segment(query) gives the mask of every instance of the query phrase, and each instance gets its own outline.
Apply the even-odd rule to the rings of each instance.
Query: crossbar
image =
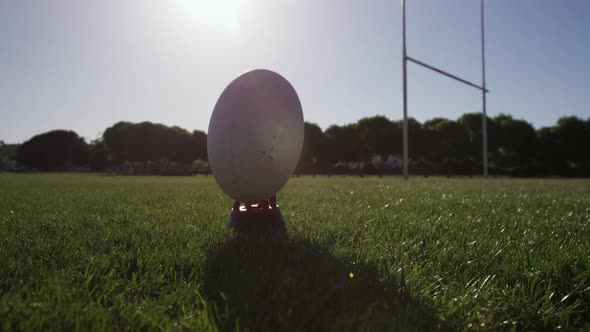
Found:
[[[456,80],[470,86],[485,92],[488,93],[490,92],[487,89],[470,82],[459,77],[432,66],[413,58],[409,56],[405,56],[407,60],[424,67],[439,73],[448,77]]]

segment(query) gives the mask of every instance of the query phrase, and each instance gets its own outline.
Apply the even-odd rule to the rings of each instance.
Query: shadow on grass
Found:
[[[204,288],[210,306],[208,311],[210,318],[220,331],[250,329],[255,331],[268,330],[295,330],[318,331],[327,330],[348,331],[352,330],[371,331],[429,331],[443,329],[417,302],[395,285],[386,286],[380,282],[376,267],[355,263],[351,259],[334,257],[326,248],[319,247],[307,241],[282,237],[267,237],[237,236],[208,253]]]

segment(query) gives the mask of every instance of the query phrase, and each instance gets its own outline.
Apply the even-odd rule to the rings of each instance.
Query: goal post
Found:
[[[452,74],[409,56],[408,57],[406,38],[406,0],[402,0],[402,38],[403,48],[402,52],[403,80],[403,170],[404,180],[408,180],[409,171],[408,166],[409,159],[408,144],[408,120],[407,116],[408,110],[407,81],[407,64],[410,62],[423,67],[450,78],[481,91],[482,95],[482,138],[483,144],[482,148],[483,164],[483,176],[488,176],[488,158],[487,154],[488,150],[487,133],[487,112],[486,108],[487,104],[486,95],[489,91],[486,86],[485,63],[485,41],[484,18],[484,0],[480,0],[481,42],[482,84],[478,85]]]

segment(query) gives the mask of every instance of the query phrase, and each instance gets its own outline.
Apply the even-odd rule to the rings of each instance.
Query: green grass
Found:
[[[220,192],[212,177],[111,177],[99,175],[50,174],[0,174],[0,330],[63,330],[192,329],[203,330],[392,330],[565,329],[590,328],[590,180],[541,180],[412,178],[407,184],[398,178],[307,177],[293,178],[278,196],[289,237],[240,237],[224,228],[232,202]]]

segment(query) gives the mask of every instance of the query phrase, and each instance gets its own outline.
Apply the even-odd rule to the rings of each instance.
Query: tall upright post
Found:
[[[483,154],[483,176],[486,177],[488,176],[488,146],[487,123],[487,118],[486,105],[487,107],[486,95],[487,91],[486,86],[485,57],[485,41],[484,18],[484,0],[481,0],[481,45],[482,67],[482,105],[482,122]]]
[[[403,74],[403,172],[404,180],[407,181],[408,179],[408,130],[407,107],[407,60],[406,37],[406,0],[402,0],[402,17],[403,45],[403,54],[402,58]]]

